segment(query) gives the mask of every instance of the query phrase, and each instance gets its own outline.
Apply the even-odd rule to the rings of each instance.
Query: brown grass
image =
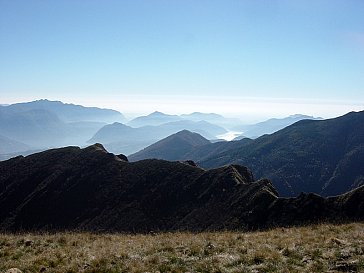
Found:
[[[356,223],[341,225],[329,225],[325,224],[296,228],[279,228],[261,232],[206,232],[197,234],[181,232],[150,235],[102,234],[82,233],[34,234],[0,234],[0,272],[4,272],[8,269],[15,267],[20,269],[24,272],[329,272],[364,272],[364,224]]]

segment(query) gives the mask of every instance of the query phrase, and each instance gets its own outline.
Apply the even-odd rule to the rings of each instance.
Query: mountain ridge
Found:
[[[208,168],[214,168],[228,164],[241,164],[250,167],[258,178],[265,177],[271,179],[279,192],[284,196],[296,196],[303,191],[312,191],[326,196],[340,194],[364,184],[363,174],[364,170],[361,163],[364,158],[364,111],[349,113],[341,117],[325,120],[302,120],[279,131],[270,135],[265,135],[253,140],[247,138],[237,141],[212,143],[196,147],[188,153],[181,154],[174,160],[193,160],[203,167]],[[138,159],[148,158],[148,155],[138,152]],[[164,158],[163,153],[159,153],[159,158]]]
[[[358,186],[364,182],[361,178],[364,170],[361,165],[356,168],[350,167],[363,159],[364,129],[364,111],[352,112],[340,117],[326,120],[301,120],[271,135],[266,135],[236,149],[229,149],[219,154],[214,154],[200,162],[203,167],[211,167],[231,163],[247,165],[255,172],[258,177],[264,176],[277,181],[286,181],[293,190],[293,194],[296,195],[303,191],[307,190],[326,195],[335,195],[354,188],[350,183],[354,183]],[[290,195],[286,186],[275,183],[279,192]],[[345,177],[350,174],[352,180],[348,181]],[[341,172],[349,172],[344,176]],[[356,182],[356,179],[362,180]]]
[[[64,103],[60,101],[54,101],[46,99],[42,99],[34,101],[19,103],[12,104],[3,107],[12,112],[20,112],[37,109],[46,110],[55,113],[62,121],[67,122],[90,121],[108,122],[111,121],[125,121],[125,117],[119,112],[115,110],[103,108],[93,107],[88,107],[80,105],[69,103]]]
[[[193,133],[187,130],[182,130],[163,139],[145,148],[138,152],[128,156],[129,160],[136,161],[147,158],[152,158],[170,160],[177,160],[184,157],[183,155],[188,153],[198,146],[205,145],[211,142],[205,138],[197,133]]]
[[[88,142],[89,143],[99,142],[105,145],[112,152],[117,153],[132,154],[170,135],[182,130],[186,129],[200,134],[207,139],[212,139],[220,133],[226,132],[226,130],[219,126],[203,121],[196,122],[187,120],[179,120],[181,121],[170,122],[155,126],[145,126],[134,128],[125,124],[117,123],[106,125],[99,130]]]
[[[296,198],[280,198],[272,184],[268,179],[255,180],[251,171],[246,167],[239,165],[231,165],[209,170],[205,170],[189,164],[153,159],[130,163],[118,156],[107,152],[101,144],[96,144],[86,148],[70,147],[49,150],[25,157],[20,156],[0,163],[0,230],[4,231],[55,230],[73,230],[135,232],[186,230],[192,231],[238,229],[257,229],[275,226],[297,225],[327,221],[364,220],[364,186],[341,196],[326,198],[310,194],[302,195]]]
[[[243,131],[242,135],[237,137],[236,140],[239,140],[240,137],[256,138],[265,134],[271,134],[280,130],[301,120],[306,120],[304,119],[313,120],[322,120],[322,118],[299,114],[295,114],[284,118],[273,118],[257,123],[249,125],[241,126],[234,127],[234,130],[239,131]]]

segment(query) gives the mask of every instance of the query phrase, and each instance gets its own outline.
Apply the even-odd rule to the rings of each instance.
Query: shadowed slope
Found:
[[[205,158],[199,163],[203,166],[211,168],[232,163],[242,164],[251,168],[257,177],[267,177],[272,180],[280,193],[284,195],[297,195],[302,191],[310,191],[327,195],[336,195],[352,189],[363,184],[364,163],[364,112],[353,112],[340,117],[333,119],[319,121],[307,120],[300,121],[271,135],[266,135],[239,147],[233,147],[220,153],[211,154],[209,158]]]
[[[195,148],[199,146],[205,145],[211,142],[200,135],[186,130],[184,130],[177,133],[167,137],[128,157],[131,161],[135,161],[144,159],[153,158],[169,160],[178,160],[185,157],[186,154],[190,152]]]
[[[269,180],[254,181],[252,173],[245,167],[233,165],[207,171],[185,163],[160,160],[144,160],[133,163],[126,162],[125,157],[108,153],[99,143],[83,149],[71,147],[50,150],[26,157],[17,157],[0,163],[0,229],[5,230],[73,230],[77,229],[105,231],[119,231],[180,230],[234,229],[267,227],[273,224],[288,225],[299,219],[299,224],[313,221],[353,219],[362,219],[363,213],[352,213],[363,207],[363,187],[345,196],[328,199],[308,195],[307,202],[302,202],[298,199],[280,199]],[[325,204],[325,214],[315,210],[310,204],[318,199]],[[281,213],[285,211],[292,213]]]
[[[238,141],[220,142],[196,146],[188,152],[175,154],[173,158],[169,157],[169,147],[180,145],[177,139],[169,138],[168,145],[163,142],[153,145],[153,153],[139,151],[135,159],[148,158],[155,156],[162,159],[185,160],[190,159],[207,168],[214,168],[228,164],[240,164],[250,167],[258,178],[265,177],[270,178],[280,194],[287,196],[296,196],[301,192],[314,192],[326,196],[340,194],[360,186],[364,183],[364,134],[364,112],[353,112],[338,118],[326,120],[304,120],[296,123],[271,135],[266,135],[254,140],[246,138]]]

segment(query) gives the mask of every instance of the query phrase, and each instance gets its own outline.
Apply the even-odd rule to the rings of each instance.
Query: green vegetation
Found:
[[[4,272],[8,269],[16,267],[25,272],[181,272],[328,272],[346,272],[350,271],[359,272],[364,272],[364,224],[329,225],[324,224],[297,228],[278,228],[261,232],[205,232],[196,234],[183,232],[141,235],[76,233],[38,234],[0,234],[0,272]]]

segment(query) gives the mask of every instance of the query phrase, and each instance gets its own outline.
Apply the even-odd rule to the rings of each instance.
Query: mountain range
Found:
[[[185,230],[195,231],[212,230],[268,228],[274,226],[297,225],[327,221],[364,220],[364,186],[342,195],[328,198],[324,198],[314,194],[302,194],[295,198],[280,198],[272,184],[268,179],[255,180],[252,173],[248,168],[238,165],[231,165],[209,170],[201,169],[191,162],[174,162],[152,159],[130,163],[125,156],[108,153],[101,144],[96,144],[86,148],[68,147],[41,152],[25,157],[21,156],[0,162],[0,231],[48,231],[71,230],[134,232]]]
[[[242,123],[242,121],[238,119],[234,118],[227,118],[221,115],[214,113],[208,113],[194,112],[189,114],[175,115],[171,115],[167,114],[157,111],[156,111],[148,115],[135,118],[127,123],[128,126],[134,127],[153,126],[157,126],[162,124],[167,123],[186,120],[198,122],[203,121],[207,122],[229,129]]]
[[[145,147],[181,130],[188,130],[196,132],[209,139],[214,139],[216,135],[222,134],[226,132],[225,128],[203,121],[198,121],[198,122],[187,120],[181,120],[179,121],[164,123],[157,126],[145,126],[134,128],[124,124],[116,123],[106,125],[99,130],[88,142],[90,143],[101,142],[110,152],[129,154],[134,153]]]
[[[306,119],[313,120],[322,120],[322,118],[316,118],[312,116],[303,115],[299,114],[295,114],[284,118],[275,118],[269,119],[265,121],[254,124],[244,125],[240,125],[233,128],[234,131],[243,132],[240,136],[236,137],[235,140],[239,140],[246,137],[251,138],[256,138],[265,134],[271,134],[284,128],[298,121]]]
[[[20,152],[24,151],[29,150],[29,146],[25,144],[8,138],[0,135],[0,144],[1,142],[0,149],[0,154],[7,154],[16,152]]]
[[[42,110],[50,112],[54,114],[62,121],[67,123],[74,122],[89,121],[96,122],[109,123],[117,121],[121,122],[125,122],[125,118],[120,112],[113,110],[109,109],[105,109],[94,107],[87,107],[79,105],[71,104],[64,103],[60,101],[52,101],[45,99],[29,102],[12,104],[7,106],[3,106],[2,110],[6,111],[8,113],[20,113],[33,110]]]
[[[195,112],[190,114],[176,115],[170,115],[156,111],[146,116],[138,117],[128,122],[121,113],[113,110],[63,103],[59,101],[44,100],[6,105],[0,105],[0,159],[8,158],[21,154],[28,154],[32,151],[37,151],[46,149],[71,145],[84,146],[88,143],[101,142],[112,152],[129,154],[134,153],[170,135],[182,130],[189,130],[200,134],[211,141],[216,142],[221,138],[230,138],[235,135],[225,129],[242,124],[241,120],[229,118],[213,113],[205,113]],[[262,124],[268,128],[271,122],[277,122],[273,120]]]
[[[148,115],[137,117],[128,122],[127,125],[128,125],[135,128],[136,127],[149,126],[157,126],[166,123],[178,121],[182,120],[181,116],[175,115],[170,115],[157,111],[156,111]]]
[[[69,145],[85,145],[87,140],[99,129],[106,124],[105,121],[121,121],[125,120],[122,114],[113,110],[90,107],[84,107],[79,105],[67,104],[58,101],[40,100],[26,103],[20,103],[4,106],[0,106],[0,136],[0,153],[5,154],[20,153],[36,149],[45,149],[51,147],[57,147]]]
[[[205,144],[181,151],[178,155],[174,154],[173,160],[194,160],[201,166],[207,168],[214,168],[230,164],[241,164],[249,167],[258,178],[266,177],[271,179],[280,194],[284,196],[296,196],[301,192],[313,192],[326,196],[340,194],[364,184],[364,135],[364,111],[360,112],[352,112],[337,118],[325,120],[302,120],[279,131],[270,135],[265,135],[254,140],[245,138],[239,141],[223,142]],[[162,159],[170,158],[169,151],[160,146],[157,150],[154,145],[152,154],[149,148],[130,156],[130,160],[139,160],[158,156]],[[169,141],[169,146],[174,146]]]

